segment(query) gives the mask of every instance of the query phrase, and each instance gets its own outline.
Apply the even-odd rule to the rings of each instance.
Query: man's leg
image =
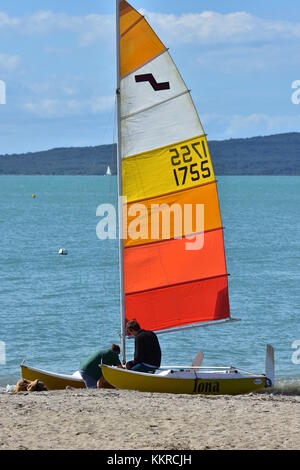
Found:
[[[137,364],[131,368],[132,371],[148,373],[155,373],[153,372],[157,369],[146,365],[142,363],[139,363]]]
[[[96,380],[88,375],[84,371],[80,370],[80,373],[84,382],[86,386],[86,388],[97,388],[97,380]]]
[[[97,388],[100,389],[104,388],[107,389],[112,389],[116,388],[114,387],[107,382],[104,378],[103,376],[98,380],[97,384]]]

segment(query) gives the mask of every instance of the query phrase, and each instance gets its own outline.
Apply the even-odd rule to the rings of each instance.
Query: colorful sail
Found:
[[[123,212],[128,226],[134,222],[137,205],[145,208],[138,223],[144,222],[144,237],[128,237],[124,239],[123,259],[124,267],[125,320],[136,318],[143,328],[159,331],[230,318],[227,275],[222,225],[215,178],[205,134],[190,94],[167,49],[152,29],[144,17],[125,1],[120,1],[120,74],[122,178],[123,195],[128,200]],[[204,204],[204,246],[198,250],[186,250],[187,234],[179,238],[175,224],[172,220],[167,238],[161,228],[153,236],[153,206],[158,207],[160,220],[174,206],[181,208]],[[189,236],[197,233],[194,219]]]

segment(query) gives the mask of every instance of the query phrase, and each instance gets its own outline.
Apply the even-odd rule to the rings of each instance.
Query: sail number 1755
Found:
[[[175,180],[177,186],[185,185],[185,184],[189,178],[192,182],[208,178],[211,176],[205,143],[198,141],[199,142],[194,142],[188,145],[183,145],[178,148],[174,147],[169,150],[171,158],[171,162],[173,167],[173,172]]]

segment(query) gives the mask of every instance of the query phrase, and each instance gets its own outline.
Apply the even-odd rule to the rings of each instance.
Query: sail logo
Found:
[[[135,75],[135,79],[136,83],[147,82],[151,85],[154,91],[160,91],[170,89],[170,83],[168,82],[157,82],[152,73],[149,73],[145,74]]]
[[[0,365],[5,365],[6,363],[6,343],[4,341],[0,341]]]
[[[294,340],[292,344],[291,348],[296,350],[292,353],[292,355],[291,359],[293,364],[296,365],[300,364],[300,340]]]
[[[6,103],[6,85],[4,81],[0,80],[0,105],[5,105]]]
[[[173,239],[185,239],[185,250],[189,251],[194,250],[201,250],[204,245],[204,204],[186,204],[182,205],[178,204],[151,204],[150,207],[142,203],[134,203],[127,205],[126,197],[119,197],[119,209],[123,210],[122,231],[122,239],[129,241],[128,244],[133,245],[140,243],[168,240]],[[115,208],[112,204],[100,204],[96,211],[96,215],[102,219],[97,223],[96,231],[97,237],[101,240],[117,238],[117,214]]]
[[[296,90],[292,93],[291,100],[293,104],[298,105],[300,104],[300,80],[296,80],[292,82],[292,89],[294,89]]]

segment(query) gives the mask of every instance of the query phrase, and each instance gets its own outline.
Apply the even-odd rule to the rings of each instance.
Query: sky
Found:
[[[1,83],[6,85],[6,103],[0,105],[0,155],[41,150],[58,147],[93,146],[112,142],[115,137],[114,123],[115,61],[114,0],[1,0],[0,9],[0,103],[1,99]],[[132,0],[133,6],[142,12],[168,48],[192,94],[200,117],[209,140],[267,135],[284,132],[300,132],[300,104],[292,103],[293,82],[300,79],[300,0],[184,0]]]

